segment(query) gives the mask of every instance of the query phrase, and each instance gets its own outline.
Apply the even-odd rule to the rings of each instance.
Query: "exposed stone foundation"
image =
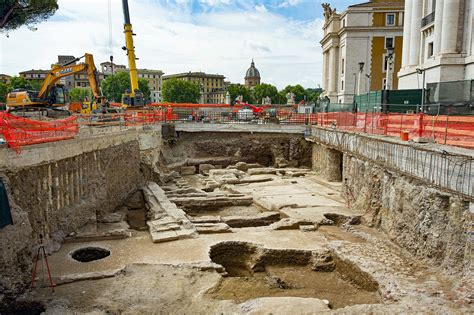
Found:
[[[470,259],[468,238],[469,203],[456,196],[431,188],[416,180],[406,176],[389,172],[370,162],[361,160],[349,155],[344,155],[344,168],[343,172],[345,193],[351,207],[366,213],[363,217],[366,224],[380,228],[394,241],[413,254],[443,268],[449,273],[458,272],[469,267]]]

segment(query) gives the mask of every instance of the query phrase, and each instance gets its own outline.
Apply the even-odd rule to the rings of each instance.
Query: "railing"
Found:
[[[435,13],[433,10],[433,12],[424,17],[421,21],[421,27],[425,27],[425,26],[434,22],[435,18]]]

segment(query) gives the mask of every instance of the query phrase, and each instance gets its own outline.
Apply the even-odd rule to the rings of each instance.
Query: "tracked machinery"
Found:
[[[70,113],[65,108],[69,103],[67,92],[65,86],[59,83],[60,79],[65,77],[86,71],[90,86],[94,96],[94,102],[99,105],[105,105],[105,99],[102,95],[100,88],[98,74],[94,62],[93,55],[87,53],[83,56],[75,59],[65,64],[53,64],[51,70],[46,77],[39,91],[34,91],[22,89],[18,89],[14,90],[7,95],[6,105],[9,112],[44,111],[50,116],[58,116],[53,114],[61,111],[64,116]],[[82,59],[83,57],[85,62],[74,64]]]

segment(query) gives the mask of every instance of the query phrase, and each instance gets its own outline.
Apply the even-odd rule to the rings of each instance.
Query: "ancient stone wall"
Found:
[[[471,262],[470,244],[468,240],[469,210],[469,202],[457,196],[429,187],[423,182],[401,174],[389,171],[369,161],[360,159],[345,153],[343,163],[344,193],[351,207],[366,213],[363,218],[364,223],[381,229],[391,239],[414,255],[431,263],[440,266],[449,273],[457,272],[468,269]]]
[[[333,182],[342,181],[342,162],[343,156],[342,152],[332,149],[322,144],[314,144],[312,151],[312,168],[318,175],[322,176],[325,180]]]
[[[192,159],[202,159],[210,158],[215,160],[210,164],[220,164],[224,166],[240,161],[252,163],[259,163],[265,166],[273,165],[279,160],[283,159],[298,165],[307,166],[311,166],[311,144],[306,142],[302,134],[281,134],[261,133],[227,132],[178,132],[178,137],[173,141],[169,141],[163,151],[164,156],[163,163],[167,165],[175,163],[186,163],[186,160],[190,160],[192,165]]]
[[[142,185],[143,179],[140,170],[140,155],[139,144],[136,135],[124,135],[122,139],[110,137],[109,142],[105,141],[94,150],[97,139],[82,139],[65,142],[63,147],[65,151],[70,146],[74,146],[77,151],[71,149],[69,157],[16,167],[0,168],[0,175],[6,186],[12,208],[13,224],[0,229],[0,250],[2,254],[0,260],[0,301],[25,289],[31,279],[31,268],[39,241],[39,234],[44,235],[48,252],[57,249],[64,237],[95,218],[97,214],[111,211],[122,203],[128,195]],[[41,154],[37,153],[38,161]],[[35,150],[34,146],[28,150]]]

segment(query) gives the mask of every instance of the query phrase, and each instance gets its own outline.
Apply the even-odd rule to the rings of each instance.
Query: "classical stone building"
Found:
[[[466,80],[474,80],[474,0],[405,0],[405,9],[404,42],[402,68],[398,74],[401,88],[405,89],[415,87],[422,88],[422,75],[424,70],[426,84],[449,81]],[[420,69],[417,74],[416,68]]]
[[[331,9],[328,4],[323,4],[325,21],[323,28],[324,36],[320,42],[323,52],[323,97],[327,96],[334,103],[352,103],[355,94],[366,93],[371,90],[378,90],[388,88],[397,90],[398,84],[397,73],[401,66],[404,0],[373,0],[368,2],[350,6],[341,13],[337,13],[335,9]]]
[[[255,65],[253,58],[251,64],[250,68],[247,71],[245,77],[245,85],[247,88],[251,88],[259,84],[261,79],[259,71],[255,66]]]
[[[181,80],[189,81],[196,84],[200,87],[201,95],[200,103],[221,104],[225,103],[225,90],[224,81],[225,77],[223,75],[215,74],[207,74],[203,72],[189,72],[185,73],[182,73],[163,76],[164,81],[174,78]]]
[[[148,84],[150,91],[150,101],[154,103],[158,103],[162,101],[161,93],[162,85],[162,78],[164,73],[160,70],[146,69],[137,69],[137,74],[139,79],[141,78],[146,80]],[[124,65],[119,65],[109,61],[100,63],[101,73],[106,77],[115,73],[123,71],[128,71],[128,68]]]

